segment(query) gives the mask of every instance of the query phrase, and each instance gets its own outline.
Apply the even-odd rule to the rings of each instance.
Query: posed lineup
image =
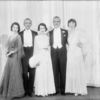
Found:
[[[23,23],[24,23],[24,27],[23,31],[20,31],[20,27],[19,23],[16,22],[12,23],[11,28],[11,32],[7,40],[6,47],[7,48],[6,53],[7,60],[0,81],[0,95],[5,98],[12,98],[29,96],[32,97],[37,96],[42,97],[46,96],[63,95],[76,95],[74,96],[83,95],[87,95],[87,82],[86,77],[84,57],[83,48],[86,42],[84,38],[80,36],[80,31],[77,30],[77,23],[75,19],[73,18],[69,19],[67,23],[68,29],[68,30],[61,28],[61,20],[59,16],[54,16],[53,20],[53,24],[54,28],[52,30],[48,30],[48,29],[45,23],[40,23],[37,28],[37,31],[33,31],[31,28],[32,24],[32,20],[30,18],[26,18]]]

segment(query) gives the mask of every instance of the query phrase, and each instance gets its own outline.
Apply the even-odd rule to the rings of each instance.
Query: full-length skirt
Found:
[[[35,88],[35,95],[47,96],[47,95],[55,93],[55,88],[54,79],[52,65],[50,53],[48,50],[41,50],[41,51],[38,56],[39,57],[40,65],[36,67],[35,82],[34,84]]]
[[[65,92],[68,93],[68,92],[71,93],[83,94],[83,95],[87,94],[87,89],[86,85],[87,86],[86,71],[86,70],[83,57],[82,52],[82,51],[79,47],[75,46],[71,46],[70,48],[69,46],[68,53],[67,64],[66,79],[66,87]]]
[[[4,70],[4,74],[2,84],[0,88],[0,94],[4,97],[12,97],[10,98],[15,97],[19,97],[24,95],[23,81],[22,78],[22,68],[20,60],[17,55],[18,54],[14,54],[12,57],[8,57],[6,65]]]

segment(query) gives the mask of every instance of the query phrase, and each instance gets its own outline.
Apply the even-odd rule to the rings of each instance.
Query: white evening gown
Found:
[[[39,35],[35,37],[34,52],[32,59],[31,57],[31,63],[32,61],[31,65],[30,63],[31,67],[35,67],[36,63],[40,62],[39,63],[39,66],[36,67],[35,77],[35,81],[34,85],[35,89],[35,95],[47,96],[47,95],[55,93],[55,88],[54,79],[52,65],[50,53],[49,40],[48,36],[46,35]]]
[[[65,92],[68,93],[72,93],[83,94],[83,95],[87,94],[87,87],[86,87],[87,85],[86,72],[84,60],[83,55],[84,54],[82,48],[78,47],[77,44],[79,42],[83,43],[82,44],[84,43],[83,39],[81,39],[79,34],[81,34],[77,31],[76,30],[73,34],[72,32],[68,39],[69,46],[68,48],[67,59],[67,63],[66,78],[66,85]]]

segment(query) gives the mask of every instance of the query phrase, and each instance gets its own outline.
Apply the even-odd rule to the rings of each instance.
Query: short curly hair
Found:
[[[17,25],[18,27],[18,34],[20,31],[20,26],[18,22],[13,22],[11,25],[11,32],[14,25]]]
[[[77,23],[75,19],[72,18],[68,20],[68,24],[67,24],[69,27],[69,23],[73,22],[74,24],[75,22],[75,28],[77,25]]]
[[[44,26],[45,27],[45,31],[47,31],[47,27],[45,23],[40,23],[38,26],[38,31],[40,31],[40,26]]]

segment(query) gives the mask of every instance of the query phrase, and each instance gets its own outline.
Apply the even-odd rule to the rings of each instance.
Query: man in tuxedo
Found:
[[[32,96],[33,94],[33,90],[34,80],[35,72],[35,68],[31,68],[29,65],[29,60],[32,55],[33,55],[34,45],[34,39],[37,34],[38,33],[34,31],[30,29],[30,28],[32,24],[32,23],[31,19],[27,18],[24,20],[24,24],[25,28],[22,32],[19,33],[21,37],[23,45],[25,55],[22,59],[22,63],[23,73],[23,81],[25,92],[25,97],[27,95]]]
[[[54,29],[49,32],[50,38],[51,54],[52,61],[53,67],[54,77],[56,90],[56,94],[61,93],[63,96],[65,93],[65,88],[66,72],[66,67],[67,57],[67,53],[66,44],[68,44],[67,38],[68,36],[68,31],[64,29],[60,28],[61,21],[60,17],[56,16],[53,18],[53,21]]]

